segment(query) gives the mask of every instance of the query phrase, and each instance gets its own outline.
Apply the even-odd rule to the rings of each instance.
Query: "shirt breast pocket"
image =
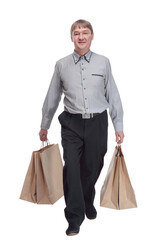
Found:
[[[93,73],[91,74],[92,84],[96,87],[101,87],[99,88],[104,89],[105,83],[105,74],[103,73]]]
[[[96,97],[97,96],[98,98],[99,94],[103,94],[105,97],[106,85],[105,87],[106,83],[105,85],[106,80],[106,76],[104,72],[96,71],[98,72],[92,72],[91,75],[91,80],[92,84],[91,82],[93,89],[93,91]]]

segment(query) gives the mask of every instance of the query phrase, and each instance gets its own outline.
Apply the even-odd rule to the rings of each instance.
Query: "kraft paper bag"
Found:
[[[59,148],[58,144],[51,144],[44,147],[37,151],[33,151],[32,154],[31,160],[26,175],[20,196],[20,199],[39,204],[53,204],[58,200],[64,195],[63,190],[63,166]]]
[[[120,145],[117,145],[113,154],[104,183],[101,189],[100,196],[100,206],[108,208],[117,209],[123,209],[136,208],[137,206],[134,190],[131,184],[131,183],[127,169],[121,147]]]

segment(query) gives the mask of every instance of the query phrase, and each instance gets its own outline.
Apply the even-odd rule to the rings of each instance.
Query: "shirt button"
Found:
[[[82,79],[85,80],[85,78]]]
[[[85,87],[84,90],[86,89]]]
[[[87,100],[87,98],[84,99]]]
[[[82,72],[84,69],[85,68],[82,68]]]

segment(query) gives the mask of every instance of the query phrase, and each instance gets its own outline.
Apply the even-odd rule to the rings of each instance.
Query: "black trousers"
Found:
[[[76,223],[80,226],[83,221],[85,216],[85,211],[91,209],[93,205],[95,194],[95,184],[100,174],[104,161],[104,156],[107,151],[108,125],[108,120],[107,110],[89,119],[83,119],[81,114],[72,114],[66,111],[64,111],[57,117],[61,125],[61,142],[63,149],[64,168],[63,169],[63,179],[64,195],[66,206],[64,210],[65,216],[69,223]]]

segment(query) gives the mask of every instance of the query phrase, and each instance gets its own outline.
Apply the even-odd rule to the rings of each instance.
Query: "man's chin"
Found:
[[[86,48],[86,45],[85,45],[81,44],[83,45],[78,45],[79,49],[83,49],[82,50]]]

